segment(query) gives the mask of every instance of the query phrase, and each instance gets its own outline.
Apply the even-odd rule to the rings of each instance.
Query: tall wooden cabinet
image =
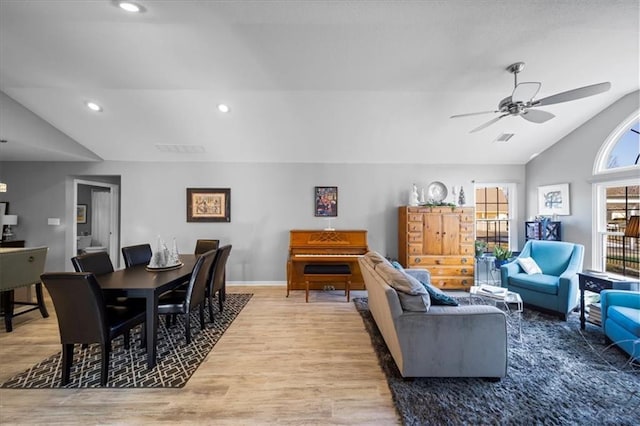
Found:
[[[432,284],[440,288],[449,289],[466,289],[474,284],[474,207],[422,207],[400,206],[398,224],[399,228],[398,237],[399,262],[406,268],[424,268],[430,271]]]

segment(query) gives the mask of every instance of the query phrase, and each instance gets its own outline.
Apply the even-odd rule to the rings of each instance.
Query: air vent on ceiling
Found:
[[[204,153],[205,149],[202,145],[191,145],[169,144],[155,144],[156,148],[161,152],[182,153]]]
[[[495,142],[506,142],[510,140],[514,135],[513,133],[502,133],[504,134],[500,134],[494,141]]]

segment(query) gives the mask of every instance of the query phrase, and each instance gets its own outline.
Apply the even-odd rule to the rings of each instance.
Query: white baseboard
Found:
[[[229,286],[286,286],[286,281],[228,281],[225,283]]]

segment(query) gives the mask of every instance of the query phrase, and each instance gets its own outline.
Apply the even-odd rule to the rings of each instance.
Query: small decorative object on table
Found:
[[[160,269],[175,268],[181,266],[182,264],[179,257],[177,249],[177,244],[174,237],[173,244],[173,249],[170,251],[164,241],[158,235],[157,247],[155,252],[154,252],[147,268],[150,269]]]
[[[464,190],[462,186],[461,186],[459,191],[458,198],[458,204],[459,206],[463,206],[466,202],[466,200]]]

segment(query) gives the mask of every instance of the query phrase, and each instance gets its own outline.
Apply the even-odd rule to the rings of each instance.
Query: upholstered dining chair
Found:
[[[85,253],[71,258],[72,263],[76,272],[91,272],[96,275],[100,275],[106,273],[113,272],[114,268],[108,253],[106,252],[95,252],[93,253]]]
[[[90,272],[96,275],[101,275],[107,273],[113,272],[114,268],[109,255],[107,252],[96,252],[92,253],[87,253],[76,256],[71,259],[73,265],[76,272]],[[127,298],[124,292],[109,291],[103,293],[106,304],[114,307],[121,306],[121,307],[134,308],[130,305],[136,305],[136,307],[144,306],[144,300],[140,298]]]
[[[213,303],[213,298],[217,292],[218,296],[219,311],[222,312],[224,301],[226,297],[226,264],[232,248],[232,245],[225,245],[217,250],[216,256],[212,266],[209,282],[206,293],[209,312],[210,322],[214,322]]]
[[[219,240],[215,239],[197,239],[194,254],[199,255],[211,250],[219,249]]]
[[[130,267],[138,265],[148,265],[152,257],[152,252],[150,244],[138,244],[140,245],[126,246],[121,249],[125,263],[125,267]]]
[[[42,274],[41,278],[51,297],[57,316],[62,347],[62,385],[69,383],[75,343],[85,345],[95,343],[100,344],[102,354],[101,365],[101,385],[105,386],[108,380],[109,361],[111,349],[111,341],[122,334],[125,338],[124,345],[128,347],[130,329],[145,322],[145,307],[112,307],[106,304],[100,287],[93,273],[48,273]]]
[[[209,279],[210,270],[216,255],[216,250],[212,250],[204,253],[199,257],[193,269],[191,277],[185,289],[171,291],[160,296],[158,303],[158,314],[172,316],[183,313],[184,319],[185,335],[187,344],[191,344],[191,327],[190,314],[197,309],[199,310],[201,330],[205,328],[204,311],[205,292]]]

